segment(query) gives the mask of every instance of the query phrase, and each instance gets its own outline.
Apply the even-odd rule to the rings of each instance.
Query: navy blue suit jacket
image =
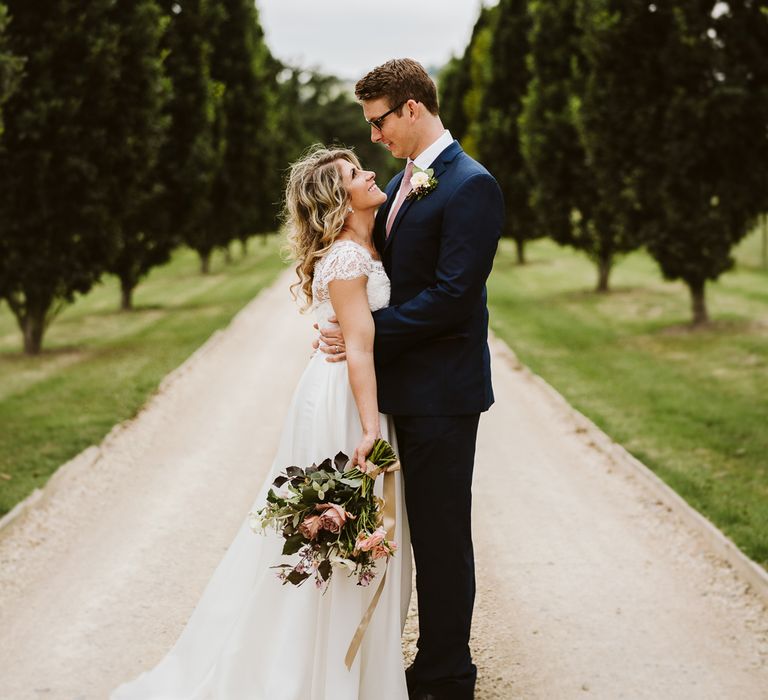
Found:
[[[430,416],[465,415],[486,411],[493,402],[489,351],[487,343],[488,319],[486,284],[503,226],[504,208],[500,188],[488,171],[464,152],[456,140],[431,165],[439,185],[423,198],[405,201],[398,212],[389,237],[385,236],[385,221],[404,174],[400,172],[387,186],[388,201],[377,213],[373,239],[392,283],[390,306],[375,312],[375,358],[380,411],[395,415]]]

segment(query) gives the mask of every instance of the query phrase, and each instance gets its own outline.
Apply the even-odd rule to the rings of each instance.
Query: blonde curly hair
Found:
[[[346,160],[357,168],[361,167],[358,159],[352,150],[345,148],[329,148],[316,143],[298,160],[291,165],[287,179],[283,217],[287,230],[287,241],[286,250],[289,258],[297,263],[295,268],[299,281],[290,286],[293,297],[298,298],[295,290],[298,286],[306,302],[301,311],[308,309],[312,303],[312,286],[315,264],[329,249],[343,229],[349,206],[349,195],[343,184],[340,170],[335,163],[340,159]]]

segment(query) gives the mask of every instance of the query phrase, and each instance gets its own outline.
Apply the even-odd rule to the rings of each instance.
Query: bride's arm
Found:
[[[362,276],[351,280],[333,280],[328,286],[330,299],[344,338],[349,380],[360,418],[363,436],[352,457],[352,466],[365,463],[365,459],[377,438],[381,437],[373,354],[375,327],[369,306],[366,288],[367,278]]]

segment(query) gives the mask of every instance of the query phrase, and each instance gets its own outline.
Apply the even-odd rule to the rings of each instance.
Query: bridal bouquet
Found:
[[[376,559],[388,560],[396,552],[396,544],[391,539],[394,532],[394,486],[391,474],[385,481],[386,502],[372,493],[377,474],[399,470],[399,463],[393,449],[386,441],[379,439],[375,443],[364,468],[345,469],[350,459],[342,453],[306,468],[290,466],[275,479],[267,495],[267,504],[259,510],[249,514],[251,528],[258,533],[272,527],[284,537],[283,555],[299,555],[298,563],[276,565],[281,581],[299,586],[312,575],[318,588],[325,589],[336,565],[347,568],[350,576],[357,575],[358,585],[368,585],[375,576]]]

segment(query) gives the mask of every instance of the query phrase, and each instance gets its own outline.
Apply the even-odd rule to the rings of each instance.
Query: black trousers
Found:
[[[398,447],[404,479],[405,497],[416,569],[419,622],[418,651],[411,674],[413,680],[442,699],[472,700],[477,670],[471,659],[469,640],[475,592],[474,558],[471,531],[471,487],[479,414],[464,416],[394,416]]]

